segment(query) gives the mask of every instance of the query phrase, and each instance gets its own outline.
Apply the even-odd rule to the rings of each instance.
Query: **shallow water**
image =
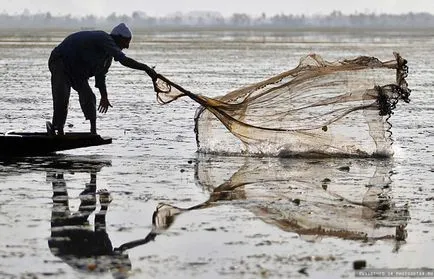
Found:
[[[315,52],[330,60],[368,55],[384,60],[393,59],[392,51],[396,51],[409,61],[410,72],[407,80],[412,91],[410,104],[400,103],[391,119],[395,156],[389,160],[347,159],[298,159],[254,158],[197,155],[193,120],[196,104],[187,99],[164,106],[157,105],[150,80],[141,72],[131,70],[114,63],[106,80],[113,109],[98,118],[99,134],[114,137],[111,145],[75,150],[51,157],[2,162],[0,166],[0,278],[114,278],[113,267],[119,266],[131,278],[204,278],[305,277],[304,272],[313,278],[354,277],[353,261],[365,260],[368,268],[432,268],[434,201],[433,132],[433,63],[430,58],[434,43],[430,32],[409,32],[398,30],[380,32],[300,32],[264,31],[138,32],[126,54],[155,67],[159,72],[193,92],[215,96],[295,67],[302,56]],[[0,44],[0,130],[44,131],[45,120],[51,119],[51,96],[47,61],[50,51],[68,33],[61,31],[50,33],[43,32],[1,31]],[[129,257],[111,253],[80,263],[55,254],[49,246],[50,235],[57,229],[52,226],[52,215],[60,212],[52,193],[60,184],[67,188],[71,213],[79,210],[81,192],[86,188],[86,184],[109,190],[113,198],[106,215],[107,238],[114,248],[156,232],[155,238],[124,252]],[[373,190],[385,190],[392,209],[382,222],[361,204]],[[67,131],[88,131],[88,125],[83,119],[76,94],[71,94]],[[175,206],[176,217],[170,227],[163,225],[173,219],[169,216],[156,218],[164,224],[157,230],[152,226],[153,214],[159,203]],[[397,222],[405,224],[408,235],[405,241],[396,241],[393,236]],[[310,227],[320,226],[328,230],[315,234],[295,228],[293,222]],[[92,213],[85,229],[92,233],[96,213]]]

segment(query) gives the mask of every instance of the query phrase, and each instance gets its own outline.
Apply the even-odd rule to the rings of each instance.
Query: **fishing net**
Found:
[[[407,61],[395,52],[394,59],[389,61],[381,61],[375,57],[361,56],[354,59],[330,62],[313,53],[301,59],[299,65],[295,68],[260,82],[232,91],[221,97],[211,98],[193,93],[174,83],[160,74],[154,81],[154,87],[159,103],[166,104],[186,95],[200,104],[195,116],[195,128],[198,150],[205,153],[233,153],[253,155],[289,156],[302,155],[351,156],[392,156],[391,123],[388,121],[399,100],[409,102],[410,90],[405,79],[408,73]]]

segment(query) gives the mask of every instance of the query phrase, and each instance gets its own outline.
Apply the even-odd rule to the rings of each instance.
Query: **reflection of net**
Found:
[[[169,103],[183,96],[188,96],[201,105],[196,114],[196,133],[199,150],[203,152],[220,152],[276,155],[315,154],[361,156],[375,155],[386,156],[392,155],[390,133],[391,125],[388,120],[399,99],[409,103],[410,90],[406,87],[407,61],[394,52],[395,59],[383,62],[373,57],[361,56],[355,59],[332,62],[324,61],[320,56],[313,54],[303,58],[296,68],[255,84],[233,91],[222,97],[212,98],[194,94],[173,83],[160,75],[153,83],[160,103]]]
[[[198,157],[195,173],[196,180],[200,187],[211,193],[209,206],[228,203],[248,210],[265,222],[286,231],[295,232],[309,239],[309,237],[335,236],[345,239],[363,240],[374,239],[392,239],[403,240],[397,233],[398,228],[405,228],[410,217],[407,205],[395,205],[390,180],[392,165],[390,160],[348,159],[344,158],[321,160],[302,159],[298,160],[254,159],[248,158],[232,161],[228,158],[210,157],[202,155],[206,157]]]

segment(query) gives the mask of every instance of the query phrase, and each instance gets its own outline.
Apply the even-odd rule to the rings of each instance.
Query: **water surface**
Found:
[[[304,272],[313,278],[354,277],[353,261],[364,260],[368,268],[432,268],[434,202],[433,133],[433,63],[430,59],[434,41],[428,33],[396,30],[369,32],[296,32],[266,31],[138,32],[126,53],[137,60],[156,66],[157,71],[195,93],[216,96],[295,67],[302,56],[315,52],[328,60],[351,58],[361,55],[375,56],[382,60],[393,59],[392,51],[396,51],[409,61],[410,72],[407,80],[412,91],[411,104],[400,103],[391,119],[395,156],[387,160],[363,159],[294,159],[205,156],[196,154],[193,117],[197,105],[188,99],[164,106],[157,105],[150,80],[144,73],[128,69],[114,63],[107,77],[108,95],[113,106],[107,114],[98,116],[98,128],[101,135],[113,137],[113,144],[65,152],[56,156],[4,162],[0,163],[0,278],[114,278],[118,272],[133,278],[201,278],[305,277]],[[2,31],[0,41],[0,131],[43,131],[46,120],[51,119],[51,94],[47,62],[51,49],[66,35],[66,31],[25,33],[19,31]],[[113,199],[106,214],[106,232],[113,249],[130,242],[138,244],[121,255],[106,253],[87,262],[73,261],[58,255],[49,245],[54,214],[67,212],[64,207],[56,207],[55,189],[67,189],[70,213],[79,211],[81,193],[93,184],[97,190],[108,189]],[[379,191],[383,191],[393,209],[408,208],[397,215],[389,214],[381,220],[372,209],[358,205]],[[77,95],[72,92],[66,131],[87,131],[88,127],[79,108]],[[154,211],[160,203],[175,207],[172,211],[160,210],[158,231],[152,224]],[[395,225],[406,223],[407,238],[404,242],[388,236],[396,234]],[[97,195],[95,208],[83,228],[94,232],[95,218],[100,209]],[[309,227],[323,226],[326,232],[308,233],[293,226],[295,221]],[[327,233],[336,229],[353,233]],[[145,238],[155,232],[153,240]]]

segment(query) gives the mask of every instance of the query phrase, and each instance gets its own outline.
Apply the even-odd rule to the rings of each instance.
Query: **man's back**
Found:
[[[103,31],[81,31],[72,34],[65,38],[52,52],[62,57],[62,58],[68,73],[70,75],[75,79],[88,79],[104,69],[107,65],[107,61],[114,57],[116,61],[124,58],[125,56],[110,35]]]

